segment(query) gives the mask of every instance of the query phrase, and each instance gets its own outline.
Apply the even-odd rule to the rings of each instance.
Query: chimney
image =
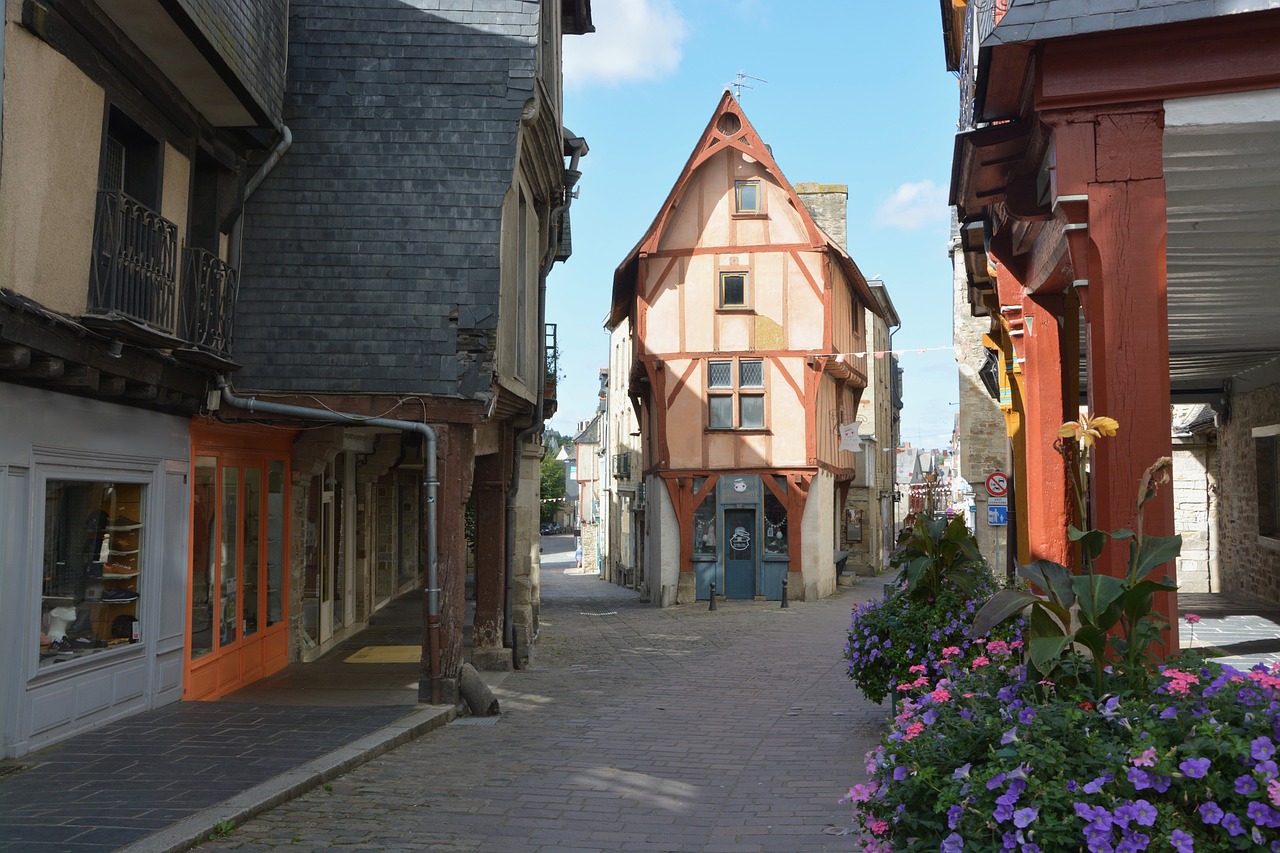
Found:
[[[847,208],[848,186],[843,184],[824,184],[809,182],[794,185],[794,189],[807,210],[817,224],[839,247],[847,252]]]

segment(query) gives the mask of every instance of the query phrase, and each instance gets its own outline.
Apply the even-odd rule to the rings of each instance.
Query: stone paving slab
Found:
[[[340,755],[348,759],[332,776],[377,753],[377,742],[395,743],[406,719],[448,717],[443,708],[422,711],[412,706],[330,708],[220,703],[179,703],[109,724],[18,760],[27,769],[0,778],[0,851],[115,851],[181,823],[194,838],[226,818],[198,820],[203,811],[254,791],[253,799],[262,800],[271,793],[257,788],[284,788],[288,774],[300,774],[314,761],[330,764]],[[317,770],[313,768],[302,775],[310,779]]]
[[[636,601],[636,594],[594,578],[543,566],[541,632],[530,669],[514,674],[495,688],[504,713],[493,726],[450,725],[366,764],[332,783],[252,819],[201,850],[417,850],[539,853],[577,851],[723,851],[727,853],[791,853],[853,850],[848,806],[838,802],[851,784],[864,779],[863,757],[885,730],[889,708],[865,701],[844,674],[843,647],[852,602],[880,593],[884,581],[875,578],[823,601],[790,603],[723,602],[711,613],[705,603],[660,609]]]

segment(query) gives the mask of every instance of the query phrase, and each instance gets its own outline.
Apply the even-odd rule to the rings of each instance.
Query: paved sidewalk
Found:
[[[531,669],[514,674],[495,689],[504,710],[500,718],[460,720],[240,826],[201,850],[410,850],[542,853],[584,851],[705,851],[709,853],[788,853],[855,850],[848,807],[838,802],[851,784],[864,778],[863,758],[887,725],[888,708],[865,702],[845,676],[842,651],[852,601],[879,593],[884,581],[877,577],[820,602],[794,602],[785,610],[775,602],[721,602],[714,613],[703,603],[660,610],[637,602],[633,593],[571,569],[543,567],[542,633]]]

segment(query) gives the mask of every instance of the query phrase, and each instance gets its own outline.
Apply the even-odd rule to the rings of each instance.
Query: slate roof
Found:
[[[285,70],[288,0],[176,0],[196,23],[221,61],[231,68],[269,120],[276,124],[280,119]]]
[[[1203,19],[1229,14],[1237,14],[1276,8],[1280,5],[1274,0],[1014,0],[1013,5],[981,46],[1018,43]]]
[[[285,121],[293,133],[293,145],[248,203],[233,357],[245,367],[234,379],[242,390],[417,393],[473,397],[491,387],[498,306],[501,201],[513,178],[516,139],[523,105],[534,93],[538,0],[295,0],[291,5]]]

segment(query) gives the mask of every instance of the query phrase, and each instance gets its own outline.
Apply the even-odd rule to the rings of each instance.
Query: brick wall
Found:
[[[1218,519],[1220,570],[1222,589],[1234,595],[1280,603],[1280,542],[1262,540],[1258,535],[1256,479],[1256,463],[1252,433],[1254,427],[1280,423],[1280,385],[1273,385],[1251,392],[1232,396],[1230,415],[1218,431],[1218,458],[1221,485]]]

